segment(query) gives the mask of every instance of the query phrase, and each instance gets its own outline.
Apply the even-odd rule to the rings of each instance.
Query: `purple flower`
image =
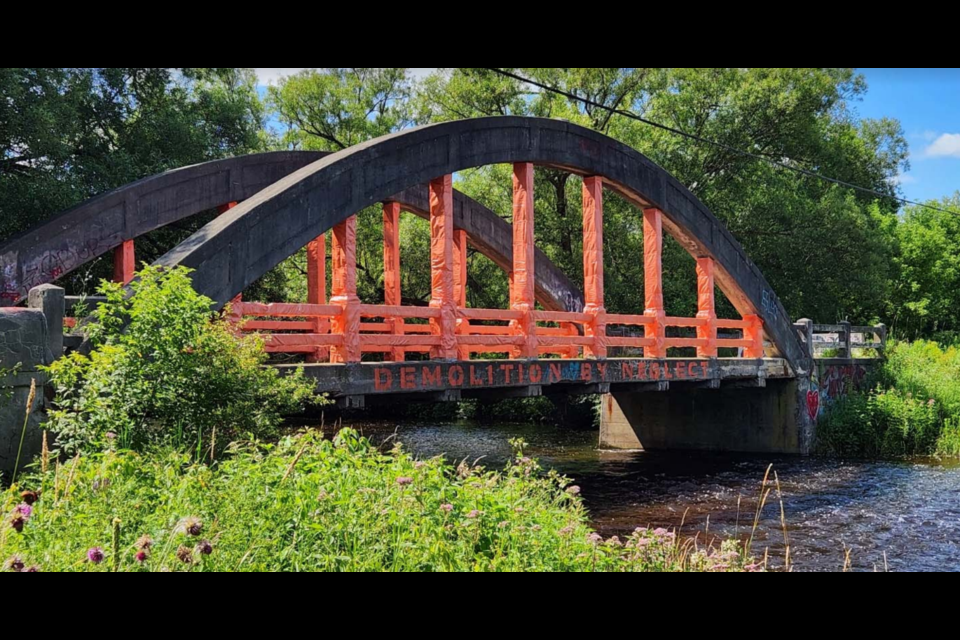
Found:
[[[576,529],[572,526],[567,526],[559,531],[559,535],[563,537],[567,537],[573,534]]]
[[[469,513],[465,516],[469,519],[477,519],[481,514],[482,513],[478,510],[474,510]]]
[[[89,562],[98,565],[102,563],[105,559],[105,555],[102,548],[97,547],[95,548],[91,548],[87,553],[87,558]]]
[[[114,441],[117,437],[116,433],[112,432],[107,432],[106,435],[107,440]]]
[[[32,515],[33,510],[31,506],[25,503],[18,505],[15,511],[25,519],[29,519]]]
[[[14,572],[18,573],[23,571],[25,565],[22,559],[18,556],[13,556],[7,560],[4,564],[4,571],[10,572]]]
[[[140,564],[145,564],[149,557],[149,552],[145,550],[141,550],[136,553],[135,557],[136,561]]]
[[[594,544],[598,544],[603,542],[603,537],[596,533],[592,533],[587,537],[587,541]]]
[[[451,504],[445,504],[440,507],[440,508],[443,512],[448,513],[449,513],[453,512],[454,508],[455,507]]]
[[[195,517],[188,517],[180,522],[177,528],[178,532],[194,537],[199,537],[203,532],[203,524],[201,520]]]
[[[411,478],[405,477],[401,477],[397,479],[397,484],[402,487],[405,487],[413,484],[414,480]]]
[[[207,541],[202,541],[197,544],[196,548],[196,552],[202,556],[210,556],[213,552],[213,546],[211,542]]]
[[[578,486],[572,486],[566,489],[566,493],[570,495],[575,497],[581,495],[581,488]]]
[[[193,551],[189,548],[185,546],[180,546],[178,549],[176,554],[178,559],[185,564],[192,564],[193,560]]]

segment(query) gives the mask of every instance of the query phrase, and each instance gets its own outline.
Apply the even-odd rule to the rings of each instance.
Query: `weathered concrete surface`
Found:
[[[22,460],[29,462],[40,450],[42,435],[40,427],[43,417],[44,385],[47,377],[38,371],[40,365],[49,365],[53,359],[50,347],[46,318],[40,310],[0,310],[0,473],[7,479],[13,471],[24,425],[31,382],[36,380],[37,390],[24,440]]]
[[[0,306],[13,306],[25,299],[29,289],[52,282],[129,240],[227,203],[243,201],[282,178],[329,155],[324,152],[272,152],[210,162],[160,174],[92,199],[43,223],[39,226],[0,245]],[[512,227],[495,213],[461,193],[455,192],[455,227],[468,232],[473,245],[507,272],[512,269]],[[541,252],[537,254],[537,300],[548,310],[581,312],[583,304],[581,291]],[[391,198],[421,217],[430,217],[426,185],[407,189]]]
[[[704,386],[721,387],[725,384],[763,383],[766,379],[778,379],[793,375],[783,359],[754,360],[646,359],[611,359],[605,361],[577,360],[490,361],[379,363],[348,365],[315,364],[304,367],[305,374],[316,380],[318,391],[335,397],[353,397],[392,394],[432,394],[450,391],[475,392],[495,389],[500,391],[538,386],[545,393],[552,387],[557,389],[601,393],[617,390],[629,391],[637,388],[666,389],[691,389]],[[285,366],[281,370],[296,370],[299,366]]]
[[[666,229],[695,257],[713,257],[717,266],[717,283],[741,314],[761,316],[767,336],[777,351],[795,369],[804,358],[797,332],[771,287],[731,234],[700,201],[672,176],[638,152],[610,138],[566,122],[532,118],[502,117],[459,121],[417,128],[365,143],[330,156],[292,174],[212,222],[158,261],[165,266],[183,265],[195,270],[194,287],[222,305],[308,242],[367,206],[389,199],[394,194],[437,177],[484,165],[525,162],[564,169],[578,174],[603,176],[605,185],[642,207],[655,206],[664,212]]]
[[[604,397],[602,406],[600,447],[612,449],[677,450],[687,449],[738,452],[794,454],[802,452],[801,433],[797,419],[799,408],[796,380],[768,380],[764,388],[747,389],[691,390],[672,388],[665,393],[613,393]]]

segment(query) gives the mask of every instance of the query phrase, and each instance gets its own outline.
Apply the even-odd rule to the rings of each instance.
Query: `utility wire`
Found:
[[[610,112],[694,141],[721,149],[727,152],[766,162],[801,175],[831,183],[874,196],[891,199],[907,205],[917,206],[957,216],[957,212],[906,199],[819,174],[801,167],[797,167],[762,155],[736,148],[721,142],[709,139],[652,121],[630,111],[608,106],[563,90],[499,68],[481,68],[487,71],[512,79],[593,107],[605,110]]]

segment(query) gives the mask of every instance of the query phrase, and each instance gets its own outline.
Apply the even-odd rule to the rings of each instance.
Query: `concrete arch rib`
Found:
[[[290,174],[330,155],[323,152],[269,152],[209,162],[171,171],[144,179],[89,200],[0,245],[0,306],[13,306],[24,300],[31,288],[52,282],[130,240],[227,203],[244,201]],[[458,191],[455,195],[456,227],[466,231],[475,247],[507,272],[512,268],[512,231],[510,225],[493,212]],[[582,293],[542,252],[538,257],[537,299],[547,310],[580,311],[583,303]],[[407,189],[393,198],[411,212],[423,217],[429,217],[426,186]]]
[[[701,202],[671,175],[634,149],[600,134],[566,122],[534,118],[500,117],[458,121],[413,129],[368,142],[327,157],[284,178],[208,225],[159,261],[164,266],[184,265],[195,270],[195,287],[221,305],[314,238],[355,213],[408,188],[457,171],[492,164],[527,162],[564,169],[577,174],[603,176],[605,185],[642,207],[656,207],[663,211],[666,229],[695,257],[710,257],[716,261],[718,284],[741,314],[761,316],[768,339],[794,368],[803,360],[802,348],[792,323],[767,281],[726,228]]]

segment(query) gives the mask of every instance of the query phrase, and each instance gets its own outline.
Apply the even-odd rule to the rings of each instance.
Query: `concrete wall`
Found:
[[[20,469],[31,462],[41,449],[42,439],[41,424],[44,418],[45,388],[46,376],[38,371],[39,366],[52,364],[51,333],[48,329],[47,319],[41,309],[0,309],[0,474],[8,481],[14,469],[22,435],[24,439]],[[34,380],[38,385],[25,432],[24,427],[31,384]],[[62,350],[62,323],[60,329],[60,344]]]
[[[603,398],[601,425],[601,447],[615,449],[676,449],[768,453],[800,453],[803,445],[797,380],[769,380],[764,388],[740,389],[671,389],[665,392],[612,394]]]

